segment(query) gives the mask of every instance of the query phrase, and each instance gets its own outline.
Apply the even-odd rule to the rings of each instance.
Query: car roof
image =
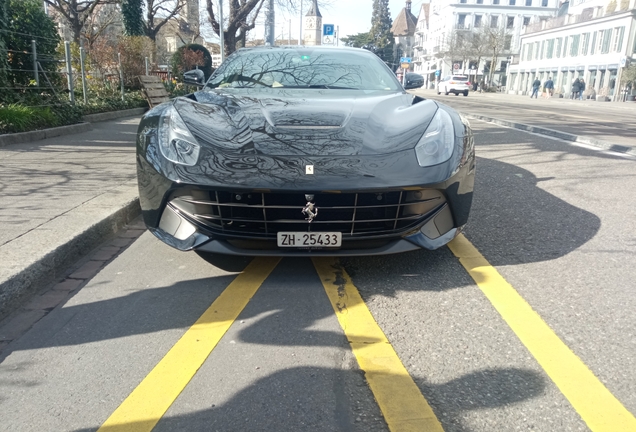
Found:
[[[239,49],[235,52],[273,51],[298,50],[305,50],[331,52],[354,52],[356,53],[375,56],[373,53],[366,49],[350,47],[336,47],[316,46],[294,45],[263,46],[248,47]]]

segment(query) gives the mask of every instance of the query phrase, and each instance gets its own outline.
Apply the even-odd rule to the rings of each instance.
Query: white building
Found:
[[[509,92],[517,94],[527,94],[531,89],[532,82],[537,78],[543,83],[552,76],[556,93],[570,95],[572,82],[578,78],[583,78],[586,83],[585,97],[605,96],[617,101],[621,70],[631,61],[636,63],[636,0],[574,0],[567,13],[554,19],[529,28],[521,38],[522,44],[519,59],[510,67],[510,81]]]
[[[417,18],[411,13],[412,4],[412,0],[406,0],[404,8],[399,13],[393,23],[391,31],[395,39],[396,57],[413,57],[414,51],[414,38],[417,22]]]
[[[486,54],[477,65],[476,58],[465,62],[450,58],[446,55],[451,40],[458,34],[465,32],[476,32],[486,27],[502,29],[507,34],[506,47],[494,66],[497,73],[494,80],[498,81],[505,72],[508,56],[519,51],[520,43],[520,36],[525,28],[533,23],[553,17],[558,9],[558,0],[424,0],[418,19],[415,44],[416,54],[415,71],[424,74],[430,82],[450,74],[455,66],[460,73],[473,75],[473,80],[481,80],[485,65],[492,60]]]
[[[314,46],[322,44],[322,16],[319,10],[317,0],[313,0],[311,7],[305,17],[305,21],[303,37],[303,44],[307,46]]]

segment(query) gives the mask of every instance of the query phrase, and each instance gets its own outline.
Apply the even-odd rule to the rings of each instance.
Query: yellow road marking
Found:
[[[101,432],[151,431],[179,395],[244,308],[264,281],[277,265],[281,258],[257,258],[249,264],[243,272],[236,277],[213,303],[176,343],[165,356],[112,414],[100,428]]]
[[[443,431],[442,427],[431,408],[410,376],[382,331],[374,319],[345,270],[338,267],[335,259],[323,258],[313,258],[313,262],[338,319],[348,339],[360,367],[364,372],[369,385],[389,427],[392,432]]]
[[[464,236],[460,235],[449,244],[450,249],[469,273],[492,304],[587,424],[592,431],[616,432],[621,431],[636,431],[636,419],[611,393],[576,355],[567,347],[544,321],[504,278],[488,262]]]

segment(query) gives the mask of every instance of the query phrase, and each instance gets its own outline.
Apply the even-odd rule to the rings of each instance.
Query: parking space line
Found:
[[[491,303],[572,405],[592,431],[636,431],[636,418],[624,407],[583,362],[554,332],[549,326],[464,236],[460,235],[449,244],[450,249],[474,280]]]
[[[336,259],[324,258],[312,258],[313,262],[340,324],[344,331],[360,367],[365,373],[366,379],[389,427],[392,432],[431,431],[443,431],[442,426],[417,386],[400,360],[387,338],[374,319],[346,271],[338,266]]]
[[[117,432],[130,431],[151,431],[189,382],[265,280],[278,264],[281,258],[255,258],[228,286],[212,304],[175,344],[163,358],[101,426],[99,431]]]

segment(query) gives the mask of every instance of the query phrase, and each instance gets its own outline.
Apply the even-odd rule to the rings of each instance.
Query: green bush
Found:
[[[77,123],[82,122],[82,113],[81,108],[63,104],[54,106],[38,107],[31,107],[15,104],[12,104],[4,106],[0,106],[0,134],[9,133],[16,133]]]
[[[209,78],[213,71],[212,66],[212,58],[210,52],[203,46],[199,44],[187,44],[177,49],[177,50],[172,57],[171,62],[172,76],[178,80],[182,80],[183,73],[196,68],[200,69],[204,72],[206,81]]]

